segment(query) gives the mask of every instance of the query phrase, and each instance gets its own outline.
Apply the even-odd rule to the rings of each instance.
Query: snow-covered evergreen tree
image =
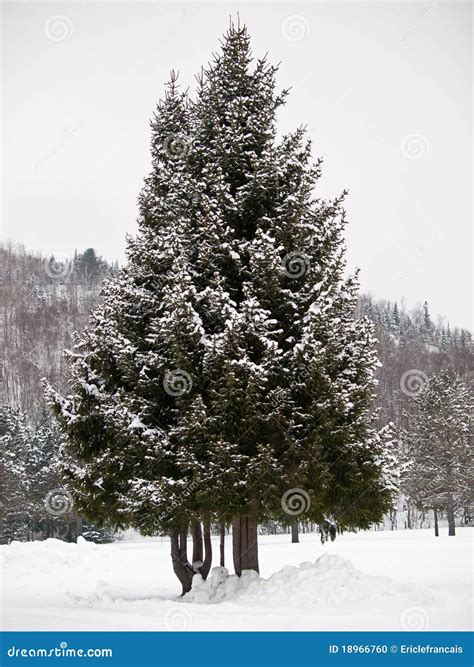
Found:
[[[262,59],[253,64],[247,28],[232,25],[211,65],[202,71],[194,101],[179,92],[174,74],[152,122],[152,171],[140,197],[139,235],[128,243],[128,266],[103,286],[103,301],[69,357],[71,365],[71,395],[62,398],[50,388],[47,392],[65,435],[63,472],[71,484],[78,507],[92,518],[118,525],[133,525],[145,533],[165,530],[171,534],[173,565],[185,591],[189,589],[194,569],[186,554],[187,528],[212,521],[233,523],[234,569],[258,569],[257,522],[283,512],[280,499],[291,487],[307,489],[309,518],[341,529],[369,526],[390,507],[392,487],[384,472],[387,437],[375,431],[370,411],[375,389],[374,374],[377,364],[370,321],[354,318],[358,285],[356,275],[345,280],[343,196],[330,203],[314,196],[322,162],[311,163],[311,147],[303,127],[277,141],[275,114],[287,96],[275,92],[276,69]]]
[[[431,376],[425,390],[414,398],[408,413],[408,426],[403,435],[404,448],[407,468],[404,474],[404,485],[409,496],[422,508],[447,511],[449,535],[455,535],[455,513],[464,511],[472,505],[472,454],[470,437],[470,428],[472,416],[472,394],[456,373],[446,371],[442,371]]]
[[[400,323],[401,325],[399,311],[398,307],[397,302],[395,302],[393,307],[392,316],[392,327],[395,333],[399,333],[400,331]]]
[[[62,485],[58,462],[60,443],[59,429],[46,405],[34,419],[31,431],[31,441],[28,448],[26,464],[29,483],[28,491],[29,509],[28,522],[33,539],[54,537],[74,542],[80,534],[86,539],[99,543],[111,541],[113,533],[109,530],[100,528],[89,522],[84,522],[74,509],[71,495]]]
[[[8,543],[13,540],[24,540],[28,539],[31,503],[28,496],[30,481],[28,473],[27,462],[31,451],[32,439],[26,420],[26,415],[19,409],[4,403],[0,408],[0,485],[1,489],[0,504],[0,543]]]
[[[430,342],[432,334],[433,327],[429,310],[429,306],[427,300],[423,304],[421,317],[420,330],[422,334],[424,342]]]

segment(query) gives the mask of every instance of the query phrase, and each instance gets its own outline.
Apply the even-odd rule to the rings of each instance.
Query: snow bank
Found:
[[[270,603],[274,602],[299,605],[304,604],[316,605],[321,607],[352,601],[379,598],[400,592],[400,586],[387,577],[373,576],[355,570],[351,562],[337,555],[323,554],[313,563],[306,561],[297,566],[287,566],[267,579],[263,579],[253,570],[242,571],[242,576],[230,575],[225,567],[214,567],[210,576],[205,582],[200,574],[194,575],[192,590],[185,596],[184,601],[200,603],[211,603],[236,600],[249,602]]]
[[[66,599],[93,593],[97,587],[97,578],[94,574],[92,563],[97,549],[97,545],[80,537],[77,543],[67,543],[58,539],[50,538],[44,541],[24,542],[13,541],[8,547],[2,549],[2,570],[11,574],[10,580],[17,600],[28,599],[45,604],[51,600]]]
[[[469,630],[471,626],[472,529],[460,529],[455,539],[444,534],[435,539],[431,531],[381,531],[342,535],[335,544],[321,544],[318,534],[302,534],[300,544],[291,544],[287,535],[261,536],[259,554],[262,577],[251,570],[239,578],[222,568],[215,568],[206,582],[196,575],[192,591],[183,598],[179,597],[180,587],[171,567],[169,541],[161,538],[96,545],[79,538],[78,544],[49,539],[43,542],[17,543],[0,546],[3,623],[7,630],[110,630],[166,631],[175,629],[196,630],[299,630]],[[227,539],[226,560],[232,563],[232,543]],[[216,554],[220,550],[217,536],[213,541]],[[422,621],[422,627],[412,627],[413,619]]]

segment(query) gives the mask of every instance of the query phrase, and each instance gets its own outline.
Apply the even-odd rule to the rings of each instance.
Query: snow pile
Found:
[[[287,566],[267,579],[262,579],[254,570],[243,571],[241,577],[229,574],[225,567],[213,567],[210,576],[205,582],[199,573],[194,576],[192,590],[184,597],[185,601],[200,603],[210,603],[235,600],[264,603],[282,602],[286,604],[328,606],[350,601],[373,599],[395,594],[400,591],[400,586],[387,577],[368,575],[354,569],[352,563],[337,555],[324,554],[314,562],[303,562],[298,566]]]
[[[44,541],[24,542],[13,541],[8,547],[1,550],[2,556],[2,571],[12,573],[11,582],[14,586],[15,599],[20,600],[24,598],[45,604],[52,600],[65,599],[91,593],[97,589],[97,578],[93,573],[92,563],[97,550],[97,545],[92,542],[87,542],[83,537],[79,537],[77,543],[67,543],[58,539],[50,538]]]

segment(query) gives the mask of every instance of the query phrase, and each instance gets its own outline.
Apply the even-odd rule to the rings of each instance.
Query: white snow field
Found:
[[[363,532],[339,536],[334,543],[322,545],[317,534],[301,535],[299,544],[290,544],[290,535],[260,536],[261,579],[254,573],[245,573],[240,581],[216,567],[210,580],[201,583],[198,576],[192,591],[184,598],[179,598],[180,587],[172,571],[167,539],[153,538],[96,545],[80,538],[79,544],[69,544],[51,539],[44,542],[16,543],[1,547],[2,569],[3,630],[157,630],[471,630],[472,564],[472,528],[459,528],[454,538],[444,534],[435,539],[431,530]],[[227,562],[231,564],[231,536],[227,540]],[[215,560],[218,556],[218,545],[215,541]]]

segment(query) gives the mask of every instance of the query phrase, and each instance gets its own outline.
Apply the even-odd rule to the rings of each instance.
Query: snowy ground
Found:
[[[301,544],[291,545],[289,535],[262,536],[260,550],[261,579],[250,576],[239,581],[216,570],[211,581],[196,589],[184,600],[178,598],[179,585],[171,569],[168,542],[160,538],[100,545],[85,543],[67,544],[54,540],[1,547],[3,628],[11,630],[401,630],[467,630],[471,628],[472,562],[472,528],[459,528],[455,539],[444,534],[436,539],[430,530],[367,532],[344,535],[332,543],[321,546],[318,535],[301,535]],[[230,541],[227,537],[227,562],[231,564]],[[216,560],[219,547],[215,544]]]

